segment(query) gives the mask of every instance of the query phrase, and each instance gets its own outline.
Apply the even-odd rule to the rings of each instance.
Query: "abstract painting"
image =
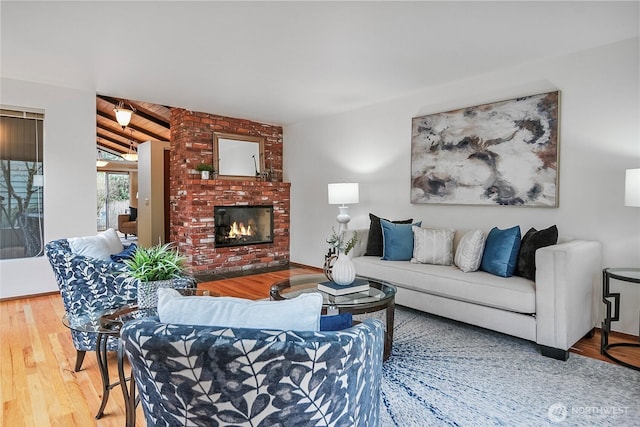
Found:
[[[558,207],[558,133],[559,91],[551,92],[418,117],[412,118],[411,187],[411,203]]]

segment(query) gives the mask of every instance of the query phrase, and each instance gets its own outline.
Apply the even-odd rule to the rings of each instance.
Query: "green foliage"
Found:
[[[149,248],[139,247],[136,250],[132,258],[124,261],[130,271],[129,275],[144,282],[152,281],[165,280],[181,277],[184,266],[184,258],[178,253],[177,249],[172,248],[170,243],[162,245],[157,245]]]
[[[214,172],[215,170],[213,165],[204,163],[199,163],[201,164],[196,165],[195,169],[200,172],[205,171]]]
[[[339,252],[344,252],[345,255],[347,255],[357,242],[358,238],[358,234],[354,230],[353,236],[347,242],[346,237],[346,232],[344,231],[339,234],[336,232],[334,227],[332,227],[332,234],[328,237],[326,241],[331,247],[336,249]]]

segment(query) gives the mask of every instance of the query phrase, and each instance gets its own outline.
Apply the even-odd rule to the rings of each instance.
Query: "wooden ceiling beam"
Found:
[[[136,106],[134,102],[126,101],[124,102],[129,103],[136,108],[135,114],[147,120],[165,128],[168,130],[170,129],[170,124],[169,122],[149,114]],[[114,107],[118,104],[119,100],[115,98],[102,95],[97,95],[97,97],[101,99],[114,105]],[[115,114],[111,118],[115,120]],[[162,138],[158,140],[163,140]]]
[[[122,143],[122,142],[115,139],[105,134],[98,131],[97,134],[97,140],[99,144],[99,139],[105,140],[112,143],[118,145],[116,146],[122,147],[125,151],[129,149],[129,144]]]
[[[146,135],[149,137],[141,139],[126,133],[125,131],[122,131],[120,125],[118,129],[108,128],[99,124],[98,126],[128,140],[134,140],[134,142],[143,142],[149,140],[149,139],[162,141],[166,141],[166,138],[153,132],[151,132],[143,128],[130,124],[126,127],[134,130],[140,134]],[[97,116],[109,119],[114,119],[110,115],[101,111],[96,111]]]

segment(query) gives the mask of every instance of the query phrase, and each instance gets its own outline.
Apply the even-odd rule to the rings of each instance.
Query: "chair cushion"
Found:
[[[137,244],[133,243],[128,246],[121,252],[116,254],[112,254],[110,257],[112,261],[117,262],[123,262],[124,260],[131,259],[134,255],[135,252],[137,248]]]
[[[318,292],[304,294],[292,299],[280,301],[256,301],[239,298],[229,297],[183,296],[173,289],[158,289],[158,314],[161,322],[174,324],[266,329],[309,331],[319,331],[322,306],[322,295]]]
[[[337,331],[349,328],[352,326],[353,322],[352,313],[341,313],[336,315],[325,315],[321,316],[320,321],[320,331]]]
[[[107,261],[111,261],[110,255],[119,253],[123,251],[124,247],[117,234],[115,229],[111,228],[103,232],[99,233],[95,236],[73,237],[67,239],[72,253],[79,255],[85,256]]]

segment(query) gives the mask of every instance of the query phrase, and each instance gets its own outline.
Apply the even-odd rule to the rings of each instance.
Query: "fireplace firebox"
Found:
[[[215,230],[215,247],[223,247],[238,246],[260,244],[273,243],[273,206],[214,206]]]

